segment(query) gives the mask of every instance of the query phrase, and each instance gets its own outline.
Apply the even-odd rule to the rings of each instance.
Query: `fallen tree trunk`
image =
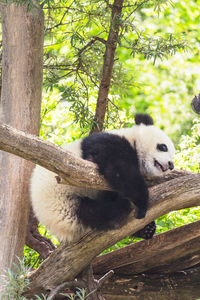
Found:
[[[170,273],[179,271],[191,267],[200,263],[200,220],[183,226],[157,235],[151,240],[144,240],[104,255],[98,256],[93,263],[93,269],[95,274],[103,274],[111,269],[114,270],[115,274],[130,275],[147,272]]]
[[[159,300],[195,300],[199,299],[200,295],[200,291],[199,278],[200,267],[197,268],[181,272],[174,273],[169,275],[155,274],[143,274],[132,276],[123,276],[115,275],[105,283],[102,289],[103,294],[106,300]]]
[[[134,233],[142,228],[156,218],[172,210],[195,206],[200,204],[200,174],[194,174],[188,175],[184,172],[175,172],[165,178],[167,181],[150,188],[150,207],[145,218],[140,220],[136,219],[131,215],[124,226],[118,230],[106,232],[91,231],[80,240],[70,245],[64,244],[54,251],[52,255],[47,259],[44,262],[37,271],[33,272],[30,278],[31,282],[30,289],[27,293],[31,298],[35,294],[45,293],[53,289],[62,282],[72,280],[101,252],[126,236]],[[24,158],[37,163],[55,172],[72,184],[100,189],[110,188],[105,183],[104,179],[99,175],[94,164],[74,157],[71,153],[49,143],[16,130],[3,124],[0,124],[0,149],[14,153]],[[178,177],[169,181],[170,176]]]
[[[41,265],[39,269],[30,276],[31,284],[29,294],[43,292],[50,290],[62,282],[66,281],[70,281],[74,279],[91,261],[95,257],[104,250],[126,236],[131,234],[137,231],[161,215],[173,210],[198,205],[200,204],[200,187],[199,182],[200,178],[200,174],[195,174],[197,175],[184,176],[159,185],[150,189],[151,201],[150,208],[145,218],[140,220],[134,218],[130,216],[126,225],[118,230],[103,232],[92,231],[82,237],[82,239],[70,245],[65,244],[56,249],[50,257]]]

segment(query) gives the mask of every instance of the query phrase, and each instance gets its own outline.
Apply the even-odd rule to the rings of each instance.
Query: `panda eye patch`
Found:
[[[168,146],[167,148],[166,144],[157,144],[157,150],[164,152],[167,152],[168,150]]]

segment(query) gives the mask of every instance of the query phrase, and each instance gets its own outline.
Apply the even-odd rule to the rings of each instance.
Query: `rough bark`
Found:
[[[122,238],[137,231],[142,228],[151,221],[159,216],[168,212],[171,210],[194,206],[200,204],[200,189],[199,184],[200,174],[193,174],[175,171],[161,180],[168,180],[160,184],[160,179],[157,181],[158,185],[154,187],[150,188],[151,206],[146,217],[142,220],[138,220],[130,216],[127,224],[119,230],[113,231],[107,233],[103,232],[93,232],[89,233],[76,243],[69,245],[61,245],[43,264],[31,277],[32,282],[30,294],[35,293],[45,292],[49,289],[55,288],[61,282],[73,280],[75,276],[89,264],[93,258],[97,255],[104,249],[110,246]],[[95,167],[92,163],[76,158],[71,154],[62,150],[62,149],[44,141],[42,141],[38,138],[13,129],[6,125],[0,124],[0,149],[8,150],[40,164],[60,174],[64,177],[68,178],[65,173],[74,172],[75,180],[77,175],[80,171],[85,180],[80,185],[92,186],[96,184],[95,178],[99,176]],[[102,189],[106,188],[105,183],[100,176],[101,183],[98,187]],[[72,170],[66,169],[68,164]],[[170,181],[169,179],[177,176],[178,177]],[[76,171],[76,159],[78,162]],[[74,180],[72,176],[70,183]],[[192,254],[189,251],[188,255]],[[196,237],[194,232],[194,239]],[[73,260],[73,266],[71,263]],[[189,256],[187,259],[190,260]]]
[[[32,162],[40,165],[54,172],[60,176],[59,180],[60,184],[70,184],[76,186],[82,186],[95,189],[106,190],[110,189],[102,176],[100,176],[95,165],[91,162],[86,161],[80,158],[76,157],[70,152],[63,149],[51,143],[11,127],[5,124],[0,124],[0,149],[17,155]],[[151,180],[147,179],[148,186],[150,186],[162,183],[178,177],[180,177],[192,174],[192,173],[179,170],[176,170],[164,176],[155,178]]]
[[[56,247],[51,241],[51,240],[40,234],[38,228],[38,223],[39,223],[33,212],[32,207],[30,210],[28,226],[27,227],[26,241],[26,245],[38,252],[40,256],[42,259],[46,259],[52,252]]]
[[[106,48],[104,56],[104,60],[102,73],[102,77],[99,89],[96,108],[95,119],[95,125],[91,131],[94,132],[102,131],[104,122],[105,115],[108,103],[108,96],[110,85],[114,61],[116,47],[118,42],[118,38],[120,26],[120,22],[123,4],[123,0],[115,0],[112,6],[112,12],[111,21],[108,38],[106,44]]]
[[[4,124],[0,124],[0,149],[17,155],[40,165],[56,173],[67,182],[73,185],[91,187],[98,189],[106,188],[106,185],[104,181],[103,177],[98,174],[97,169],[93,163],[85,161],[85,160],[75,157],[71,152],[63,150],[63,149],[53,144],[46,141],[43,141],[39,138],[15,129],[9,126]],[[107,184],[107,189],[109,188]]]
[[[122,276],[116,275],[112,277],[104,285],[102,289],[104,297],[108,300],[170,300],[195,300],[199,299],[200,293],[199,276],[200,268],[198,268],[181,272],[174,273],[169,275],[151,274],[141,274],[133,276]]]
[[[151,205],[149,210],[145,219],[138,220],[130,216],[126,225],[118,230],[107,232],[102,232],[92,231],[85,235],[78,241],[70,245],[64,244],[62,245],[51,254],[49,258],[45,260],[38,270],[33,273],[30,278],[31,282],[30,291],[28,291],[29,295],[36,293],[45,292],[49,289],[50,290],[63,282],[73,280],[91,261],[95,257],[104,249],[112,245],[119,240],[130,234],[135,232],[142,228],[151,221],[159,216],[168,212],[171,210],[184,208],[200,204],[200,185],[199,187],[200,174],[195,174],[197,175],[184,176],[159,185],[150,189],[151,201]]]
[[[42,63],[43,41],[43,12],[39,9],[33,9],[29,14],[26,7],[20,7],[13,4],[11,5],[2,5],[1,9],[2,15],[3,43],[2,84],[2,93],[0,105],[0,121],[4,122],[24,131],[38,134],[39,130],[39,126],[42,79]],[[29,179],[33,166],[33,164],[20,158],[2,151],[0,153],[0,170],[1,174],[0,181],[1,198],[0,203],[0,273],[12,266],[12,262],[16,260],[16,256],[22,256],[25,239],[29,208],[29,194],[28,190],[29,184]]]
[[[198,253],[200,248],[200,221],[199,221],[173,229],[161,234],[156,235],[153,239],[139,242],[98,257],[93,261],[93,269],[95,274],[103,274],[112,268],[116,274],[127,275],[149,272],[169,273],[179,271],[191,267],[200,263],[200,253]]]

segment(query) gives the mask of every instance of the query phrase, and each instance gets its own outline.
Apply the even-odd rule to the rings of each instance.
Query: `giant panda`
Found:
[[[87,137],[68,144],[65,149],[84,159],[94,162],[98,167],[99,173],[103,175],[105,179],[112,189],[112,191],[99,191],[92,189],[82,188],[66,185],[58,184],[55,178],[55,173],[51,172],[44,168],[37,166],[33,172],[31,180],[31,198],[33,209],[39,221],[47,227],[52,234],[56,235],[59,240],[71,242],[77,240],[88,230],[94,229],[107,231],[108,230],[119,228],[126,222],[128,216],[133,209],[136,208],[135,217],[139,219],[144,218],[148,209],[149,199],[148,189],[144,177],[148,177],[159,176],[166,173],[174,168],[173,155],[175,150],[172,142],[168,136],[162,131],[154,126],[152,118],[146,114],[135,114],[135,125],[131,128],[124,128],[101,133],[92,134]],[[151,238],[155,231],[155,222],[148,225],[135,236],[146,238]]]

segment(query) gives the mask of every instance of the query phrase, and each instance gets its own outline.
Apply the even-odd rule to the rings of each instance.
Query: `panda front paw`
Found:
[[[145,239],[146,240],[151,239],[153,236],[156,230],[156,225],[155,221],[153,221],[147,225],[142,229],[133,234],[132,236]]]
[[[146,216],[147,208],[146,209],[142,208],[136,207],[135,215],[134,215],[136,219],[141,219],[145,217]]]

